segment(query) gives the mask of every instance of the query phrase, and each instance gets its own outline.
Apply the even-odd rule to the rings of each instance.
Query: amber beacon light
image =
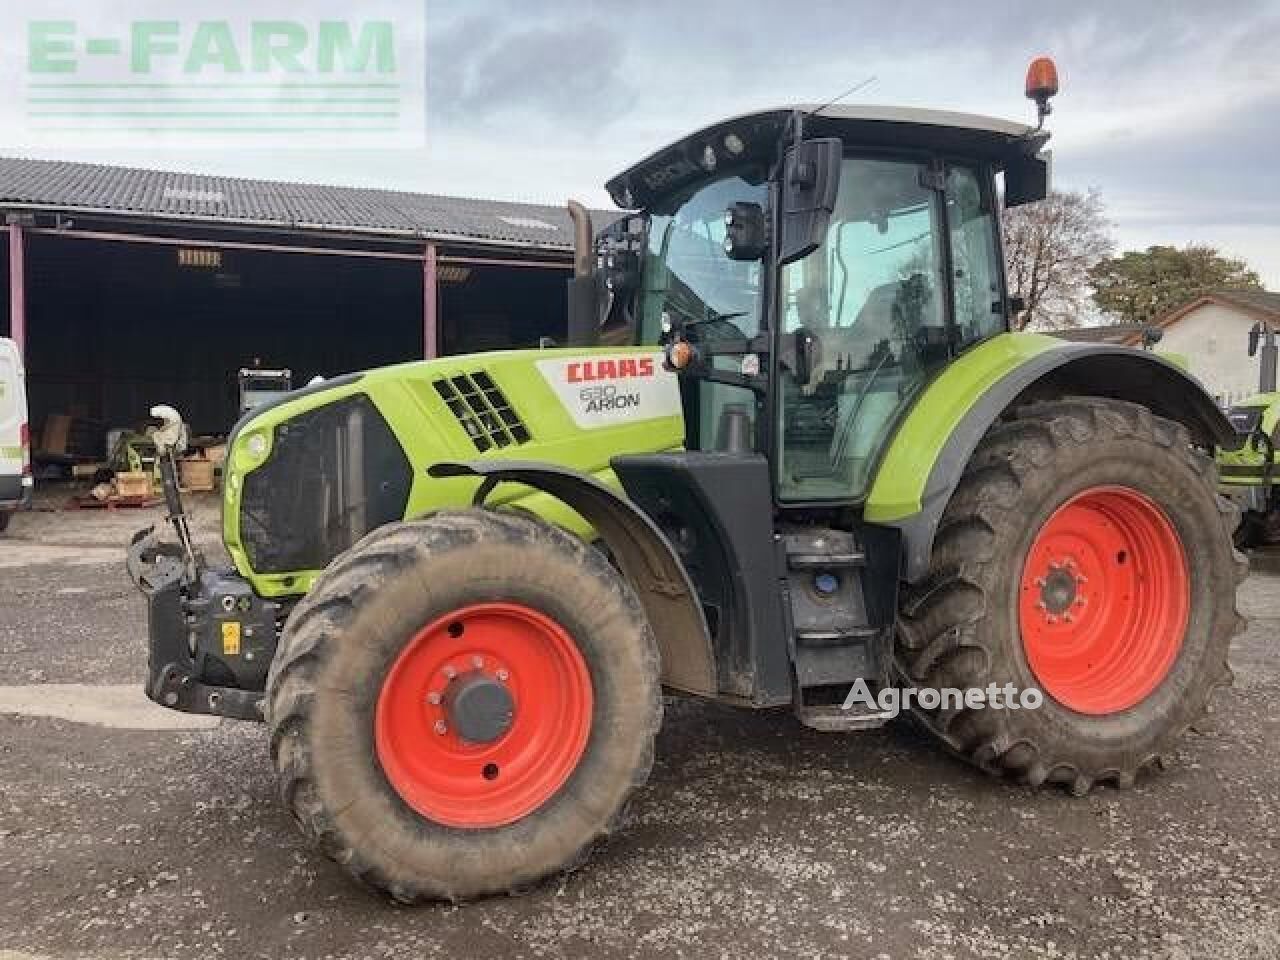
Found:
[[[1043,125],[1044,119],[1051,113],[1050,99],[1058,93],[1060,88],[1057,67],[1050,57],[1040,57],[1033,60],[1029,66],[1026,77],[1025,95],[1036,103],[1038,112],[1039,126]]]

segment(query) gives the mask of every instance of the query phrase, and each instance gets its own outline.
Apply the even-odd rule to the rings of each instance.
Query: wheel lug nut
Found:
[[[441,695],[437,692],[432,691],[427,695],[427,702],[433,705],[437,705],[441,703]]]
[[[497,670],[496,676],[498,680],[504,682],[509,679],[509,672],[505,668]]]
[[[446,678],[451,680],[455,678],[457,674],[456,670],[451,664],[443,669],[443,674]]]
[[[436,734],[441,735],[445,734],[447,731],[447,726],[444,720],[438,720],[434,725],[434,730]]]
[[[482,669],[484,662],[482,656],[477,655],[472,658],[472,666],[476,669]]]

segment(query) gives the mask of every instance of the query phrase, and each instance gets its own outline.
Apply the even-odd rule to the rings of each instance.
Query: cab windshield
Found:
[[[726,209],[739,202],[767,203],[767,185],[750,183],[740,175],[731,174],[702,185],[674,208],[672,213],[651,215],[642,267],[639,297],[640,343],[657,343],[662,331],[664,316],[672,323],[695,324],[700,341],[727,340],[755,336],[761,329],[763,262],[732,261],[724,251]],[[691,448],[710,449],[722,413],[728,404],[746,404],[747,411],[754,411],[751,394],[743,388],[700,381],[691,392],[698,416],[686,425]],[[735,367],[732,357],[716,357],[716,365],[729,369]]]

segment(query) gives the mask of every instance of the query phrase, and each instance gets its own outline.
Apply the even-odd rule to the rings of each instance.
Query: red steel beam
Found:
[[[439,333],[438,318],[439,296],[438,260],[436,244],[427,243],[423,260],[423,317],[424,359],[431,360],[437,358],[439,350]]]
[[[573,263],[568,259],[560,261],[538,260],[519,260],[477,257],[461,255],[443,255],[438,258],[438,262],[443,265],[447,264],[552,269],[569,271],[573,269]]]
[[[12,223],[8,228],[9,236],[9,270],[10,280],[9,287],[10,337],[16,344],[20,355],[25,356],[26,322],[26,299],[25,240],[22,226]]]
[[[195,247],[291,254],[323,255],[406,261],[422,261],[426,256],[422,253],[404,253],[333,247],[328,248],[302,245],[244,241],[234,241],[211,238],[178,238],[107,231],[95,231],[70,228],[30,228],[25,232],[76,239],[183,247]],[[436,257],[439,264],[477,265],[522,268],[572,269],[571,260],[521,259],[446,254]]]

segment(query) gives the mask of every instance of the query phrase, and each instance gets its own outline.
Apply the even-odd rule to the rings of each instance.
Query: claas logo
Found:
[[[569,383],[578,383],[652,377],[655,372],[655,360],[651,357],[627,357],[627,358],[578,361],[569,363],[567,367],[567,379]]]

